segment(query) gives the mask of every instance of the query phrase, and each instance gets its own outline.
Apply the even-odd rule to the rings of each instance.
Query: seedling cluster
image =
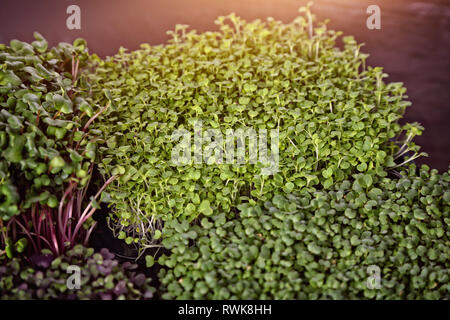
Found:
[[[272,19],[248,22],[232,14],[217,19],[218,31],[198,33],[181,24],[175,27],[167,44],[155,46],[145,44],[131,53],[122,47],[116,55],[103,59],[89,53],[84,39],[50,48],[39,33],[31,44],[15,40],[0,48],[0,299],[148,299],[154,296],[171,299],[449,299],[449,275],[450,171],[441,173],[426,166],[416,167],[414,160],[423,154],[413,140],[424,129],[417,123],[398,124],[409,103],[402,82],[385,82],[382,68],[366,66],[366,56],[354,38],[329,29],[326,23],[316,23],[308,7],[300,9],[301,15],[288,24]],[[158,292],[150,286],[150,279],[136,272],[136,265],[119,263],[106,248],[97,253],[87,247],[96,222],[91,217],[102,201],[114,236],[135,248],[149,270],[160,270]],[[245,134],[227,147],[220,138],[242,129],[260,133],[277,132],[264,144]],[[66,287],[72,265],[82,268],[81,290],[73,292]],[[174,150],[187,145],[185,161],[173,163]],[[254,153],[264,153],[276,160],[276,171]],[[241,158],[235,163],[226,158],[235,145]],[[181,145],[179,132],[184,132],[191,142]]]
[[[129,52],[123,49],[116,55],[105,60],[96,59],[91,77],[94,104],[112,104],[96,127],[106,143],[98,148],[101,156],[99,167],[103,176],[122,175],[108,189],[115,226],[141,247],[154,245],[153,234],[158,228],[154,221],[182,217],[191,222],[200,216],[222,211],[232,217],[236,207],[242,203],[271,200],[276,194],[294,192],[305,187],[317,186],[328,189],[350,177],[354,172],[382,176],[399,163],[396,159],[405,152],[416,152],[419,148],[410,140],[423,129],[417,124],[399,125],[397,121],[410,104],[401,83],[385,83],[383,69],[364,66],[367,55],[360,52],[360,45],[351,36],[343,37],[344,49],[336,47],[340,32],[328,30],[324,22],[310,29],[312,22],[301,15],[288,25],[275,20],[247,22],[233,15],[215,20],[220,31],[199,33],[184,26],[176,27],[168,44],[156,46],[143,45],[140,50]],[[226,131],[243,128],[278,130],[279,170],[270,176],[263,175],[264,164],[250,161],[251,152],[248,147],[243,165],[197,163],[195,157],[197,145],[193,144],[190,165],[175,165],[171,164],[172,153],[178,142],[170,139],[174,131],[184,129],[192,133],[192,137],[203,134],[203,139],[212,139],[194,128],[199,120],[204,128],[216,129],[225,137]]]
[[[312,187],[302,189],[298,195],[277,195],[271,201],[255,205],[241,204],[235,217],[228,219],[224,213],[202,218],[200,225],[190,226],[184,221],[175,220],[165,224],[163,245],[171,250],[171,255],[159,257],[159,262],[169,268],[161,270],[160,276],[165,292],[162,297],[169,299],[368,299],[448,299],[448,265],[450,190],[450,171],[441,175],[424,166],[417,177],[415,168],[411,167],[409,172],[402,172],[403,178],[397,179],[375,177],[373,181],[370,175],[357,174],[325,191]],[[380,288],[373,288],[366,284],[371,275],[367,270],[372,265],[380,270]]]

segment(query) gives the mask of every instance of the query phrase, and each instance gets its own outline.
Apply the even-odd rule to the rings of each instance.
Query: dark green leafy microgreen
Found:
[[[40,34],[35,33],[36,41],[30,44],[16,40],[11,41],[10,46],[3,46],[0,52],[0,89],[3,93],[0,97],[0,147],[1,153],[0,164],[1,195],[0,218],[4,221],[24,210],[30,208],[34,202],[54,208],[58,204],[51,195],[62,196],[63,185],[70,181],[75,181],[81,186],[85,185],[89,178],[88,172],[93,159],[88,149],[95,146],[92,135],[78,144],[72,140],[75,132],[86,131],[83,127],[90,117],[81,111],[80,107],[87,102],[81,98],[86,92],[78,84],[85,81],[80,75],[80,70],[84,67],[89,56],[85,47],[79,39],[76,46],[63,43],[53,49],[47,49],[47,42]]]
[[[0,45],[0,215],[1,227],[5,229],[0,238],[0,247],[12,254],[14,250],[18,253],[23,252],[25,243],[15,246],[9,244],[18,242],[17,236],[23,234],[31,243],[30,249],[37,251],[44,247],[51,249],[56,256],[77,243],[86,241],[91,231],[85,226],[92,226],[92,209],[96,208],[94,199],[88,204],[84,198],[94,165],[98,132],[89,126],[104,109],[94,105],[89,97],[89,89],[84,74],[89,56],[85,40],[76,39],[73,44],[61,43],[56,47],[49,49],[46,41],[40,34],[34,33],[35,40],[31,44],[12,39],[10,46]]]
[[[192,225],[187,231],[179,229],[179,222],[171,221],[166,223],[163,230],[163,245],[172,252],[160,257],[158,262],[166,268],[159,272],[162,296],[166,299],[443,299],[449,299],[450,193],[450,170],[442,174],[423,166],[417,175],[413,165],[409,171],[403,171],[401,180],[374,176],[370,183],[355,189],[347,179],[327,190],[320,190],[312,186],[303,188],[298,195],[275,196],[272,201],[253,205],[247,203],[239,205],[239,213],[233,218],[218,214]],[[367,272],[370,266],[380,269],[380,288],[367,286],[368,279],[372,274]],[[360,176],[354,175],[351,179],[358,181]]]

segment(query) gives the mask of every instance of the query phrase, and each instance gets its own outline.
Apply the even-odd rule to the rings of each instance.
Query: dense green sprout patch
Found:
[[[36,33],[32,44],[15,40],[0,47],[0,299],[148,299],[155,292],[144,275],[135,273],[136,265],[118,263],[105,248],[99,253],[76,244],[86,243],[96,224],[91,218],[100,201],[108,201],[113,235],[139,247],[139,255],[148,248],[163,247],[171,252],[158,258],[146,252],[146,267],[163,266],[159,274],[163,299],[333,299],[352,298],[399,299],[450,299],[449,275],[450,171],[442,174],[425,166],[416,171],[414,164],[405,172],[405,165],[422,154],[412,140],[424,129],[417,123],[401,125],[397,122],[409,105],[402,83],[385,83],[382,68],[366,67],[366,55],[354,38],[326,28],[326,23],[314,23],[309,9],[301,8],[302,16],[287,24],[273,20],[248,22],[233,15],[217,18],[218,31],[200,33],[180,25],[170,32],[172,38],[167,45],[144,45],[133,53],[121,48],[118,54],[104,60],[89,54],[84,39],[48,49],[46,40]],[[68,265],[82,267],[81,290],[71,291],[66,287]],[[180,150],[180,129],[189,135],[187,163],[173,163],[174,151]],[[219,138],[248,129],[230,148]],[[270,169],[260,156],[265,151],[277,159]],[[241,143],[246,151],[239,163],[236,147]],[[93,181],[95,192],[87,187],[92,176],[104,181]],[[266,144],[261,146],[261,132],[268,134]],[[92,174],[96,165],[103,177]],[[230,161],[230,151],[236,152]]]
[[[247,22],[233,15],[217,18],[219,31],[199,33],[177,25],[169,44],[156,46],[142,45],[142,49],[131,52],[121,49],[118,54],[105,60],[96,59],[95,74],[91,75],[93,103],[101,105],[112,104],[96,127],[102,132],[105,143],[100,149],[101,157],[100,169],[105,178],[118,173],[122,176],[108,188],[111,196],[110,206],[118,229],[141,246],[151,243],[156,220],[183,217],[191,221],[201,214],[208,216],[216,212],[224,212],[230,217],[237,205],[255,200],[270,200],[278,193],[287,193],[314,186],[329,189],[358,172],[386,176],[386,167],[395,168],[395,159],[405,152],[419,150],[410,140],[422,131],[418,124],[399,125],[397,121],[409,104],[402,83],[386,83],[382,80],[387,76],[380,68],[365,67],[366,54],[360,52],[361,45],[349,36],[343,38],[343,49],[338,48],[339,32],[328,30],[325,23],[313,24],[309,12],[301,16],[287,24],[274,20]],[[216,129],[224,135],[227,129],[245,128],[275,130],[279,131],[279,171],[272,175],[262,175],[263,163],[251,164],[247,152],[244,164],[216,163],[194,163],[194,156],[186,166],[176,166],[171,163],[171,154],[179,142],[170,138],[176,129],[185,129],[194,135],[201,134],[195,131],[195,122],[201,120],[204,140],[206,129]],[[402,147],[395,144],[394,139],[404,143]],[[192,144],[192,154],[199,149]]]
[[[15,40],[11,41],[10,46],[0,45],[0,219],[5,221],[31,207],[35,203],[54,208],[58,205],[65,183],[71,181],[83,187],[90,177],[89,173],[95,156],[95,148],[94,131],[84,127],[96,110],[83,99],[87,94],[80,84],[86,89],[86,83],[78,71],[84,67],[89,56],[84,40],[76,40],[74,44],[62,43],[56,47],[49,49],[46,40],[36,32],[35,39],[31,44]]]
[[[338,299],[372,298],[381,299],[449,299],[450,257],[449,253],[450,195],[450,171],[442,175],[424,166],[416,177],[413,167],[400,179],[382,178],[364,174],[353,175],[353,182],[346,180],[327,190],[319,190],[313,187],[306,187],[297,195],[277,195],[269,202],[260,205],[241,204],[238,216],[229,219],[224,213],[202,219],[199,225],[190,226],[186,220],[170,221],[165,224],[163,245],[171,250],[171,255],[160,257],[159,262],[168,268],[160,271],[163,295],[167,299]],[[371,275],[369,267],[379,269],[380,287],[368,286],[367,281]]]
[[[45,300],[54,299],[67,299],[71,300],[78,299],[100,299],[104,300],[127,299],[151,299],[155,290],[149,284],[151,279],[135,271],[138,266],[130,263],[120,264],[107,249],[102,249],[100,253],[94,253],[93,249],[77,245],[64,255],[55,258],[48,252],[32,257],[32,263],[26,263],[24,259],[15,258],[0,266],[0,300],[35,299]],[[67,282],[73,284],[70,278],[74,271],[68,271],[69,266],[75,266],[80,268],[80,279],[79,288],[68,288]]]

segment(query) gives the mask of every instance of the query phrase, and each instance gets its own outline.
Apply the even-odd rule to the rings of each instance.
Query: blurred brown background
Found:
[[[370,54],[369,64],[383,67],[390,76],[387,81],[404,81],[413,105],[407,109],[405,121],[419,121],[426,129],[425,133],[416,140],[431,157],[420,160],[442,171],[447,170],[450,163],[450,126],[448,122],[450,114],[450,61],[449,57],[450,41],[450,0],[421,1],[393,0],[315,0],[313,10],[319,19],[331,18],[330,27],[355,36],[358,41],[366,44],[364,51]],[[90,51],[101,56],[112,55],[122,46],[131,49],[137,49],[141,43],[161,44],[167,40],[166,30],[172,30],[176,23],[187,24],[200,31],[215,29],[214,18],[233,12],[247,19],[272,17],[288,22],[297,16],[297,9],[308,1],[294,0],[121,0],[0,0],[0,43],[8,43],[12,39],[31,41],[33,31],[39,31],[53,45],[61,41],[72,42],[77,36],[87,39]],[[66,25],[66,9],[71,3],[81,7],[81,30],[67,30]],[[370,30],[366,28],[367,8],[371,3],[381,7],[381,30]]]

